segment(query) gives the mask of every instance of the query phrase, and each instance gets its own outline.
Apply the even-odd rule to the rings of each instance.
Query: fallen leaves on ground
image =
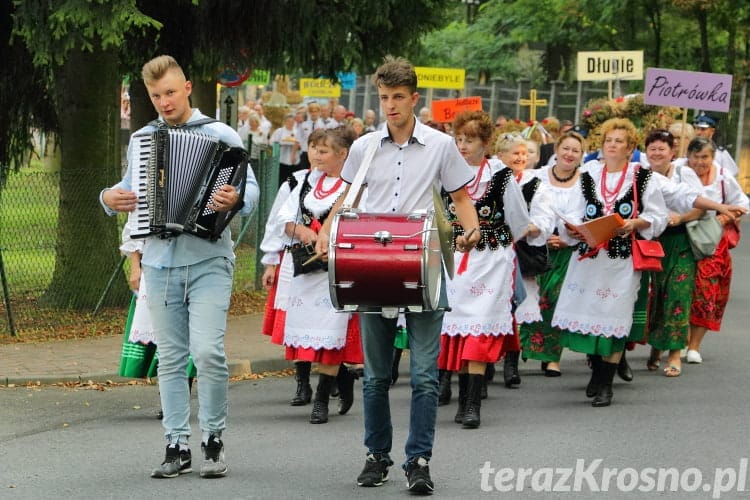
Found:
[[[25,343],[37,343],[102,337],[123,334],[127,315],[127,308],[102,308],[95,317],[91,311],[85,311],[69,309],[52,309],[39,306],[37,298],[14,299],[12,303],[15,328],[18,336],[11,336],[9,330],[5,332],[5,326],[0,320],[0,344]],[[257,291],[240,291],[233,293],[230,304],[229,317],[260,313],[264,311],[267,293],[264,289]],[[4,318],[6,313],[3,304],[0,302],[0,318]]]

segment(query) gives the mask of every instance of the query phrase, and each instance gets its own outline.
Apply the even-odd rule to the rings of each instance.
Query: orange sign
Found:
[[[433,121],[440,123],[452,122],[456,114],[465,111],[482,111],[482,98],[479,96],[472,97],[433,101],[432,104],[432,113]]]

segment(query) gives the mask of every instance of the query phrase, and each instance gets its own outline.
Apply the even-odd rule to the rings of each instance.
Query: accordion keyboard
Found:
[[[147,196],[147,169],[152,146],[152,138],[151,134],[132,135],[131,186],[137,197],[136,209],[128,214],[128,222],[131,229],[131,237],[145,237],[150,233],[149,224],[149,218]]]

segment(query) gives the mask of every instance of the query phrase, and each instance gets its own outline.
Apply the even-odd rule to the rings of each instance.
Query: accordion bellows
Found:
[[[135,134],[130,138],[133,142],[132,186],[138,198],[137,209],[129,214],[129,222],[132,228],[131,238],[142,238],[154,235],[170,237],[185,233],[214,241],[218,239],[223,231],[241,207],[241,203],[228,212],[216,212],[209,206],[214,194],[225,184],[234,185],[242,200],[247,172],[247,152],[242,148],[229,146],[213,136],[190,129],[159,127],[155,132]]]

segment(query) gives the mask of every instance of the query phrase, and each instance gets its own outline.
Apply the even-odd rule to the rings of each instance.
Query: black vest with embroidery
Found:
[[[583,194],[586,201],[584,221],[596,219],[604,215],[604,204],[597,198],[595,181],[588,172],[583,172],[580,177]],[[631,257],[632,247],[631,235],[623,237],[615,236],[608,241],[606,249],[608,257],[612,259]],[[638,216],[639,213],[633,214],[633,188],[632,183],[627,192],[620,198],[616,200],[613,206],[613,212],[618,214],[624,219]],[[638,168],[636,176],[636,184],[638,191],[639,208],[638,212],[642,211],[642,201],[644,192],[652,173],[650,169]],[[578,246],[579,254],[583,256],[591,250],[585,242],[581,242]],[[594,259],[599,253],[595,253],[587,256]]]
[[[479,199],[473,202],[478,215],[479,223],[480,239],[475,248],[480,252],[486,249],[495,250],[501,247],[509,247],[514,240],[505,218],[503,195],[509,182],[514,182],[511,169],[506,167],[494,174],[488,183],[484,195]],[[458,221],[455,210],[455,206],[448,193],[444,191],[442,193],[443,201],[447,209],[448,220],[453,224],[452,249],[456,250],[456,238],[464,233],[464,230]]]
[[[541,178],[536,177],[531,180],[522,186],[521,191],[522,189],[523,196],[527,206],[527,210],[530,210],[532,200],[538,188],[541,183]]]
[[[312,223],[316,218],[314,214],[305,206],[304,201],[305,198],[312,188],[312,186],[309,181],[310,172],[308,172],[304,178],[303,185],[300,191],[299,204],[301,214],[302,222],[306,227],[310,227]],[[330,210],[335,202],[335,199],[330,207],[318,217],[318,221],[322,224],[326,219],[330,213]],[[289,176],[292,178],[295,176]],[[296,179],[295,181],[294,180],[296,186]]]

